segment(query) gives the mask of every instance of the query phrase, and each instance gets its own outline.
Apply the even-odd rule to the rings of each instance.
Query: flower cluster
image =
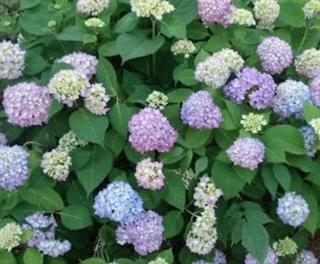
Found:
[[[317,136],[313,128],[308,126],[303,126],[305,127],[300,128],[300,130],[302,133],[304,138],[305,144],[305,148],[306,152],[309,157],[314,157],[317,151],[316,148],[316,144]]]
[[[21,77],[25,67],[25,51],[21,49],[20,45],[19,44],[15,44],[9,41],[1,41],[0,44],[0,55],[1,53],[0,62],[0,80],[3,79],[10,79],[8,80],[16,79],[20,77]]]
[[[61,70],[53,76],[48,85],[49,91],[53,95],[56,100],[65,104],[70,107],[71,107],[78,98],[88,89],[90,85],[88,80],[86,76],[80,72],[73,70]]]
[[[320,73],[320,50],[317,50],[313,48],[311,49],[305,50],[302,54],[298,56],[295,62],[295,66],[298,73],[302,75],[310,78],[314,78],[318,76]]]
[[[42,254],[47,255],[51,257],[56,258],[65,254],[69,251],[71,250],[71,243],[67,240],[62,241],[56,240],[44,240],[40,242],[37,248]]]
[[[187,236],[186,244],[190,251],[201,255],[205,255],[211,252],[215,245],[217,240],[217,231],[215,226],[216,222],[215,211],[207,207],[201,214],[201,215],[197,217],[195,221],[192,225],[190,230]]]
[[[98,60],[95,56],[87,54],[88,53],[79,52],[75,52],[64,56],[60,59],[58,61],[59,63],[63,63],[70,64],[73,68],[75,70],[81,73],[86,76],[89,79],[93,78],[91,77],[96,74],[98,64]]]
[[[197,65],[195,72],[195,78],[199,81],[217,88],[219,88],[225,84],[229,78],[232,72],[236,72],[240,71],[244,64],[243,60],[239,54],[231,49],[224,49],[215,53],[202,62]]]
[[[8,122],[23,127],[27,127],[40,125],[48,123],[51,103],[51,98],[48,89],[45,87],[41,87],[33,83],[29,83],[23,82],[15,85],[7,87],[4,92],[4,96],[3,105],[6,113],[8,117]]]
[[[68,152],[64,151],[60,151],[56,149],[54,149],[49,152],[47,152],[43,155],[41,163],[41,167],[42,167],[44,173],[50,177],[58,181],[66,181],[70,173],[72,162],[71,157],[70,157]]]
[[[317,118],[313,119],[309,122],[310,126],[311,126],[318,137],[320,138],[320,118]]]
[[[294,264],[318,264],[319,262],[318,260],[311,251],[303,250],[302,251],[296,258]]]
[[[149,94],[146,100],[146,101],[148,104],[148,106],[155,109],[164,110],[164,109],[168,104],[168,97],[163,93],[157,91],[153,91],[153,92]]]
[[[204,24],[210,24],[217,23],[222,25],[225,27],[229,26],[231,23],[231,18],[234,7],[232,0],[198,0],[198,11],[201,18]]]
[[[59,139],[59,143],[57,149],[59,151],[69,153],[73,151],[78,147],[82,147],[87,145],[87,142],[78,138],[76,134],[72,131],[70,129],[70,131],[66,133]]]
[[[212,97],[209,92],[205,91],[198,91],[189,97],[183,104],[181,112],[181,118],[183,123],[187,124],[192,127],[199,129],[213,129],[219,127],[223,120],[221,111],[218,106],[214,104]]]
[[[92,113],[98,115],[102,115],[106,114],[109,109],[107,105],[110,100],[110,98],[106,91],[106,88],[101,84],[97,83],[90,86],[90,88],[85,91],[83,95],[84,97],[85,108]]]
[[[6,145],[8,142],[6,135],[0,132],[0,145]]]
[[[301,82],[290,80],[288,80],[278,85],[277,92],[273,102],[273,108],[274,112],[285,118],[294,115],[298,118],[302,116],[304,104],[310,101],[310,92],[308,86]]]
[[[259,164],[263,162],[265,155],[265,147],[264,145],[259,139],[246,137],[248,138],[240,138],[235,141],[232,146],[227,149],[227,154],[230,159],[234,164],[250,170],[254,170],[258,168]]]
[[[186,40],[178,40],[172,45],[171,50],[171,51],[175,56],[180,55],[184,55],[185,58],[189,58],[191,54],[193,54],[196,50],[196,48],[192,41]]]
[[[319,108],[320,108],[320,76],[317,76],[317,77],[313,79],[310,85],[310,95],[312,103]]]
[[[28,178],[29,174],[28,164],[29,154],[23,147],[16,145],[11,147],[4,145],[0,145],[0,187],[8,191],[13,191],[25,184]]]
[[[278,264],[279,260],[278,256],[277,255],[273,249],[270,248],[269,247],[267,256],[263,264]],[[247,254],[245,260],[245,264],[260,264],[260,262],[251,254]]]
[[[306,17],[306,18],[311,19],[315,17],[316,15],[320,13],[320,1],[318,0],[310,0],[304,5],[303,9],[304,13]]]
[[[296,254],[297,252],[298,247],[294,240],[293,240],[288,237],[285,238],[273,243],[273,248],[277,255],[278,256],[283,257]]]
[[[158,20],[162,20],[164,15],[173,12],[176,8],[172,5],[171,5],[169,1],[161,0],[130,0],[131,8],[133,13],[134,12],[139,17],[153,17]]]
[[[264,28],[272,28],[274,23],[279,16],[280,14],[280,6],[278,2],[278,0],[258,0],[254,1],[254,14],[256,19],[259,20],[259,24],[258,22],[259,27]]]
[[[213,209],[215,205],[218,200],[223,194],[221,190],[215,186],[214,182],[206,175],[205,175],[200,178],[200,180],[198,184],[195,188],[193,197],[195,201],[195,206],[205,209],[205,208],[209,207]]]
[[[106,9],[108,8],[109,4],[109,0],[78,0],[77,3],[77,8],[78,12],[82,13],[86,15],[91,15],[95,16],[101,13]]]
[[[95,199],[94,206],[95,214],[101,218],[107,218],[114,221],[119,222],[133,222],[143,211],[143,202],[138,193],[127,183],[120,181],[116,181],[109,184],[106,188],[99,192]]]
[[[165,177],[162,170],[163,170],[163,163],[161,162],[152,162],[150,158],[148,158],[141,161],[137,164],[136,169],[135,176],[138,182],[138,185],[146,189],[157,190],[159,190],[164,186],[165,182]]]
[[[105,26],[105,22],[98,18],[92,17],[94,18],[90,18],[86,20],[85,21],[85,26],[89,27],[90,28],[103,28]]]
[[[239,104],[245,101],[248,96],[249,103],[253,108],[258,110],[267,108],[272,106],[273,100],[276,90],[276,84],[273,79],[271,75],[264,73],[259,72],[256,68],[244,68],[237,76],[237,77],[224,87],[224,92],[226,96],[236,103]]]
[[[248,10],[240,8],[236,8],[232,13],[231,19],[231,23],[234,24],[244,25],[251,26],[256,25],[256,22],[254,18],[252,13]]]
[[[116,235],[117,243],[121,245],[128,244],[133,244],[134,248],[137,253],[144,256],[157,250],[160,248],[164,239],[163,235],[164,231],[163,222],[163,217],[152,211],[148,211],[141,214],[138,219],[131,223],[124,223],[117,228]]]
[[[290,193],[286,193],[283,197],[278,200],[277,213],[277,214],[282,221],[286,224],[290,225],[294,227],[297,227],[301,225],[305,222],[309,215],[310,211],[308,204],[302,196],[294,192],[288,192]]]
[[[14,223],[9,223],[0,229],[0,249],[4,249],[5,250],[10,251],[14,248],[20,245],[21,241],[21,237],[23,233],[22,229],[21,228],[18,224]]]
[[[168,264],[168,262],[164,259],[160,257],[158,257],[158,258],[152,261],[148,262],[148,264]]]
[[[148,107],[142,110],[137,114],[133,115],[129,123],[129,133],[130,131],[129,141],[136,150],[142,153],[151,151],[168,152],[173,146],[176,142],[178,137],[177,131],[172,127],[167,119],[159,110]]]
[[[262,43],[258,47],[257,52],[261,60],[264,69],[271,74],[280,74],[282,71],[290,66],[293,60],[293,52],[291,46],[286,42],[277,37],[271,37],[264,39]]]
[[[192,264],[227,264],[226,258],[225,254],[221,251],[217,249],[215,249],[214,252],[214,256],[213,261],[208,262],[203,260],[200,260],[192,262]]]
[[[194,172],[192,169],[190,169],[186,170],[186,171],[182,173],[182,180],[186,189],[189,189],[190,185],[191,182],[197,178],[197,174],[195,173]]]
[[[265,115],[260,114],[250,113],[247,115],[242,115],[242,119],[240,122],[246,132],[249,132],[255,134],[261,131],[263,127],[267,125],[268,123],[264,116]]]

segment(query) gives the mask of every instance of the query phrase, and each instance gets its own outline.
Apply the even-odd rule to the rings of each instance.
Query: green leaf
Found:
[[[165,19],[164,19],[161,24],[161,33],[170,38],[174,36],[174,37],[179,38],[186,38],[187,31],[186,30],[186,25],[180,23],[179,19],[174,17],[169,17]]]
[[[186,69],[178,66],[178,67],[175,68],[173,75],[174,75],[174,79],[176,82],[180,82],[185,85],[188,86],[192,86],[197,84],[199,82],[195,79],[194,74],[194,70],[190,69]]]
[[[264,183],[265,186],[272,196],[274,200],[274,198],[275,198],[278,186],[278,183],[274,176],[272,171],[271,168],[267,167],[263,167],[265,168],[262,168],[262,172],[261,173]]]
[[[0,250],[0,259],[3,264],[16,264],[16,262],[15,258],[12,253],[5,250]]]
[[[114,32],[117,33],[125,33],[131,31],[137,26],[139,19],[136,15],[135,13],[128,13],[118,20],[113,29]]]
[[[126,104],[122,104],[118,102],[112,107],[112,108],[110,112],[109,113],[109,119],[112,126],[115,131],[116,131],[125,138],[127,138],[128,130],[128,123],[131,116],[130,110]]]
[[[98,144],[104,148],[104,139],[106,130],[108,126],[108,120],[106,116],[97,116],[90,113],[84,109],[80,109],[77,111],[72,113],[70,117],[69,122],[71,128],[76,134],[79,138],[85,140],[89,142]]]
[[[278,23],[285,26],[300,27],[306,26],[305,25],[305,17],[303,11],[303,7],[306,1],[302,0],[282,0],[280,3],[280,11],[281,9],[280,15],[278,19]]]
[[[70,26],[68,27],[67,27],[60,33],[56,35],[56,37],[58,40],[65,41],[75,41],[82,42],[86,33],[85,29],[81,27],[77,26]]]
[[[108,263],[103,260],[99,258],[89,258],[91,259],[87,259],[83,261],[81,261],[81,264],[106,264]]]
[[[106,149],[104,150],[97,146],[96,145],[93,149],[91,158],[89,162],[81,169],[76,171],[79,181],[86,191],[88,195],[106,178],[112,167],[113,163],[113,156],[110,150]]]
[[[37,189],[29,188],[24,190],[23,190],[21,194],[23,200],[27,201],[31,204],[37,205],[41,210],[46,211],[51,211],[60,210],[64,208],[64,204],[62,199],[60,195],[54,190],[50,188],[43,188]]]
[[[158,257],[163,258],[168,264],[172,264],[174,261],[174,256],[171,248],[166,250],[158,254]]]
[[[182,211],[184,210],[186,198],[185,195],[185,187],[180,176],[174,173],[173,173],[167,172],[169,173],[165,173],[167,182],[165,192],[164,199],[171,205]]]
[[[112,64],[107,60],[101,56],[100,55],[97,71],[97,78],[99,82],[103,84],[108,92],[108,94],[112,96],[116,96],[121,93],[121,91],[117,80],[117,76],[114,68]]]
[[[34,235],[33,231],[29,230],[24,230],[21,236],[21,243],[26,243],[31,239],[32,239]]]
[[[193,128],[188,128],[188,129],[185,136],[185,142],[189,148],[193,148],[194,149],[199,148],[205,145],[208,141],[211,135],[211,131],[209,130],[201,130]]]
[[[184,149],[178,146],[174,147],[167,153],[163,153],[160,155],[160,159],[164,164],[168,165],[173,164],[182,159],[185,155]]]
[[[22,9],[26,9],[31,8],[38,5],[38,3],[39,5],[41,1],[39,0],[20,0],[20,8]]]
[[[307,122],[309,122],[313,119],[315,119],[320,118],[320,109],[310,104],[305,104],[304,107],[304,117]]]
[[[184,225],[184,221],[182,215],[180,211],[170,211],[165,215],[164,219],[165,235],[166,239],[168,239],[178,235],[182,230]]]
[[[23,263],[26,264],[42,264],[43,262],[43,257],[41,253],[35,249],[30,248],[26,250],[23,256]]]
[[[183,88],[179,89],[176,89],[167,94],[168,98],[168,101],[171,103],[180,103],[185,101],[188,97],[192,95],[192,90]]]
[[[61,213],[60,212],[62,224],[67,228],[71,230],[77,230],[85,228],[92,225],[92,219],[91,221],[90,211],[85,207],[81,205],[73,204],[63,209]]]
[[[138,33],[133,33],[129,34],[125,33],[120,35],[117,40],[117,46],[120,53],[122,60],[122,64],[129,60],[136,58],[143,57],[148,55],[153,54],[161,48],[165,41],[163,37],[159,35],[152,39],[148,39],[145,35]]]
[[[291,178],[290,172],[286,166],[281,164],[274,164],[272,168],[273,169],[273,173],[276,179],[279,183],[284,189],[285,191],[289,191],[290,190]]]
[[[195,164],[195,173],[198,175],[202,172],[206,170],[208,166],[208,158],[206,157],[202,157],[198,159]]]

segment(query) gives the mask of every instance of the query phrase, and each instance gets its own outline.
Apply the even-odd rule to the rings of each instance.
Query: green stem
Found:
[[[153,76],[157,75],[156,74],[156,57],[155,52],[152,56],[152,62]],[[156,33],[156,20],[152,19],[151,18],[152,26],[152,40],[154,40]]]
[[[44,147],[46,146],[42,144],[34,141],[28,141],[24,143],[23,146],[23,147],[27,147],[29,145],[37,145],[43,147]]]
[[[301,51],[306,40],[307,36],[309,32],[309,28],[307,27],[305,31],[304,35],[298,49],[298,52],[301,53]]]

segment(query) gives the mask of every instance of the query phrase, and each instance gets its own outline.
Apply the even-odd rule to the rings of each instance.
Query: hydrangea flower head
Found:
[[[0,145],[6,145],[8,142],[7,138],[5,134],[0,132]]]
[[[224,87],[224,91],[225,95],[229,98],[235,103],[239,104],[243,102],[248,98],[250,106],[257,110],[265,109],[272,106],[273,99],[275,95],[276,89],[276,85],[271,75],[264,73],[259,72],[256,68],[245,68],[239,73],[238,73],[237,77]]]
[[[227,264],[226,258],[225,254],[221,251],[217,249],[215,249],[214,254],[215,254],[213,264]]]
[[[313,18],[320,13],[320,1],[318,0],[310,0],[304,5],[303,10],[306,18],[311,19]]]
[[[309,122],[310,126],[311,126],[318,137],[320,138],[320,118],[317,118],[313,119]]]
[[[172,45],[171,50],[171,51],[175,56],[180,55],[184,55],[184,56],[186,59],[190,57],[190,55],[196,52],[196,48],[192,41],[186,40],[178,40]]]
[[[288,192],[290,193],[286,193],[283,197],[278,200],[277,213],[277,214],[282,221],[286,224],[290,225],[294,227],[297,227],[303,224],[307,219],[309,215],[310,211],[309,206],[305,199],[300,195],[294,192]]]
[[[130,131],[129,141],[136,150],[142,153],[151,151],[166,152],[170,151],[170,150],[176,142],[178,137],[177,131],[173,128],[167,119],[159,110],[148,107],[143,109],[137,114],[133,115],[129,123],[129,133]]]
[[[305,144],[305,148],[306,152],[309,157],[314,157],[317,151],[316,148],[316,144],[317,136],[313,128],[309,126],[305,126],[299,129],[302,133],[304,138]]]
[[[20,45],[19,44],[15,44],[9,41],[0,41],[0,55],[1,53],[0,62],[0,80],[2,79],[6,79],[11,80],[16,79],[22,76],[24,68],[25,68],[25,51],[21,49]]]
[[[263,127],[267,125],[268,122],[267,121],[264,116],[265,115],[260,114],[250,113],[247,115],[242,115],[242,119],[240,122],[246,132],[249,132],[255,134],[261,131]]]
[[[28,83],[24,82],[11,86],[7,87],[4,92],[4,96],[3,105],[6,113],[8,117],[8,122],[23,127],[27,127],[41,125],[48,123],[51,103],[51,98],[48,89],[44,87],[39,86],[34,83]]]
[[[102,20],[98,18],[92,17],[94,18],[90,18],[86,20],[85,21],[85,26],[89,27],[90,28],[103,28],[105,26],[105,22]]]
[[[77,148],[78,147],[83,147],[87,145],[89,143],[85,141],[78,138],[78,137],[74,132],[70,130],[70,131],[66,133],[59,139],[59,143],[57,149],[57,151],[65,152],[67,153],[71,152]]]
[[[0,187],[8,191],[13,191],[25,184],[28,178],[29,174],[28,164],[29,154],[23,147],[17,145],[10,147],[11,146],[0,145]]]
[[[273,243],[273,248],[276,253],[278,256],[283,257],[296,254],[297,252],[298,247],[294,240],[293,240],[288,237],[285,238]]]
[[[315,77],[312,81],[310,85],[310,94],[312,103],[317,107],[320,108],[320,74],[319,76]]]
[[[318,260],[311,251],[303,250],[302,251],[296,258],[294,264],[318,264],[319,262]]]
[[[247,137],[245,138],[240,138],[235,141],[231,147],[227,150],[227,154],[230,159],[234,164],[244,168],[251,170],[256,170],[263,161],[265,156],[265,146],[259,139]]]
[[[261,28],[272,28],[274,23],[279,16],[280,14],[280,6],[277,0],[257,0],[255,1],[254,2],[254,12],[255,18],[259,21],[258,26]]]
[[[67,105],[67,106],[71,107],[76,100],[88,89],[90,85],[87,77],[83,74],[75,70],[61,70],[53,76],[48,85],[49,90],[56,100]]]
[[[220,108],[214,104],[213,100],[209,92],[205,91],[198,91],[189,97],[183,104],[181,112],[181,118],[183,123],[187,124],[192,127],[199,129],[213,129],[219,127],[223,120],[222,114]]]
[[[101,13],[106,9],[108,8],[109,4],[109,0],[78,0],[76,5],[77,9],[77,11],[85,15],[90,15],[95,16]]]
[[[298,56],[295,62],[295,66],[298,73],[304,76],[309,78],[313,78],[317,77],[320,73],[320,50],[317,50],[314,48],[306,50],[302,53],[302,54]]]
[[[137,164],[136,169],[135,176],[138,182],[138,185],[146,189],[156,190],[160,190],[165,184],[165,177],[162,170],[163,170],[163,163],[161,162],[152,162],[150,158],[148,158],[141,161]]]
[[[279,259],[274,250],[270,248],[269,247],[268,252],[265,261],[264,260],[263,264],[277,264],[279,263]],[[245,260],[245,264],[261,264],[251,253],[247,254]]]
[[[150,264],[168,264],[168,262],[164,259],[160,257],[156,257],[158,258],[147,263]]]
[[[22,233],[23,233],[21,228],[18,224],[14,223],[9,223],[0,229],[0,249],[4,249],[5,250],[10,251],[14,248],[20,245]]]
[[[132,244],[136,252],[141,255],[144,256],[155,251],[159,250],[162,244],[164,239],[163,235],[164,231],[163,222],[163,217],[152,211],[148,211],[140,215],[140,216],[137,220],[131,223],[125,223],[118,227],[116,233],[116,237],[117,243],[121,245],[128,244]]]
[[[71,250],[71,244],[70,242],[66,240],[62,241],[56,240],[44,240],[39,243],[38,247],[37,247],[42,254],[47,255],[53,258],[57,258],[57,257],[65,255],[67,252]]]
[[[271,74],[280,74],[282,71],[290,66],[293,60],[293,52],[291,46],[286,42],[277,37],[270,37],[265,39],[264,39],[262,43],[258,46],[257,52],[262,62],[262,65],[265,70]]]
[[[90,88],[85,91],[83,95],[85,99],[84,98],[85,107],[87,110],[96,115],[104,115],[108,112],[109,108],[108,109],[107,105],[110,100],[110,98],[106,91],[106,88],[101,84],[97,83],[90,86]]]
[[[213,209],[218,200],[223,194],[221,190],[215,186],[214,182],[206,175],[205,175],[201,177],[199,182],[195,189],[193,197],[195,201],[195,206],[205,209],[205,208],[209,207]]]
[[[293,115],[299,118],[302,115],[303,111],[304,104],[310,101],[310,92],[308,87],[303,83],[299,81],[288,80],[278,85],[277,92],[273,102],[273,108],[274,112],[285,118]]]
[[[106,188],[99,192],[95,199],[94,206],[95,214],[101,218],[107,218],[117,222],[133,222],[143,211],[143,202],[138,193],[127,183],[120,181],[116,181],[109,184]]]
[[[163,0],[130,0],[131,8],[132,12],[133,12],[139,17],[153,17],[158,20],[162,20],[164,15],[167,14],[172,13],[175,9],[175,8],[169,1]]]
[[[86,76],[89,79],[93,78],[91,77],[96,74],[98,64],[98,60],[95,56],[87,54],[88,53],[79,52],[75,52],[64,56],[60,59],[59,58],[58,62],[72,65],[73,69],[81,73]]]
[[[231,20],[232,24],[237,24],[242,26],[246,25],[247,26],[252,26],[256,25],[256,22],[254,18],[252,13],[248,10],[240,8],[236,8],[232,13],[232,15]]]
[[[198,0],[198,11],[201,18],[204,24],[210,24],[217,23],[222,25],[225,27],[229,26],[231,23],[231,17],[234,6],[232,0]]]
[[[163,110],[168,104],[168,97],[163,93],[156,91],[154,91],[148,95],[146,102],[147,102],[149,107],[156,109]]]
[[[42,158],[41,164],[41,168],[42,168],[44,173],[50,177],[58,181],[66,181],[70,173],[72,162],[71,157],[70,157],[68,152],[67,152],[54,149],[53,150],[44,154]]]

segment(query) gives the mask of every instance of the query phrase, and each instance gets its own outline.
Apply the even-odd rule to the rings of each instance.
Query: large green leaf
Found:
[[[166,174],[166,181],[167,181],[164,198],[167,202],[178,209],[182,211],[184,210],[186,198],[185,191],[186,191],[183,183],[181,177],[173,172],[169,172],[167,173]]]
[[[122,104],[118,102],[112,107],[112,108],[110,112],[109,113],[109,119],[111,124],[115,131],[116,131],[125,138],[127,137],[128,131],[128,123],[131,115],[130,110],[126,104]]]
[[[84,205],[73,204],[63,209],[61,213],[60,213],[62,224],[67,228],[71,230],[76,230],[85,228],[93,224],[91,219],[90,212],[86,207],[82,206]]]
[[[26,264],[42,264],[43,262],[43,257],[41,253],[35,249],[30,248],[26,250],[23,256],[23,263]]]

